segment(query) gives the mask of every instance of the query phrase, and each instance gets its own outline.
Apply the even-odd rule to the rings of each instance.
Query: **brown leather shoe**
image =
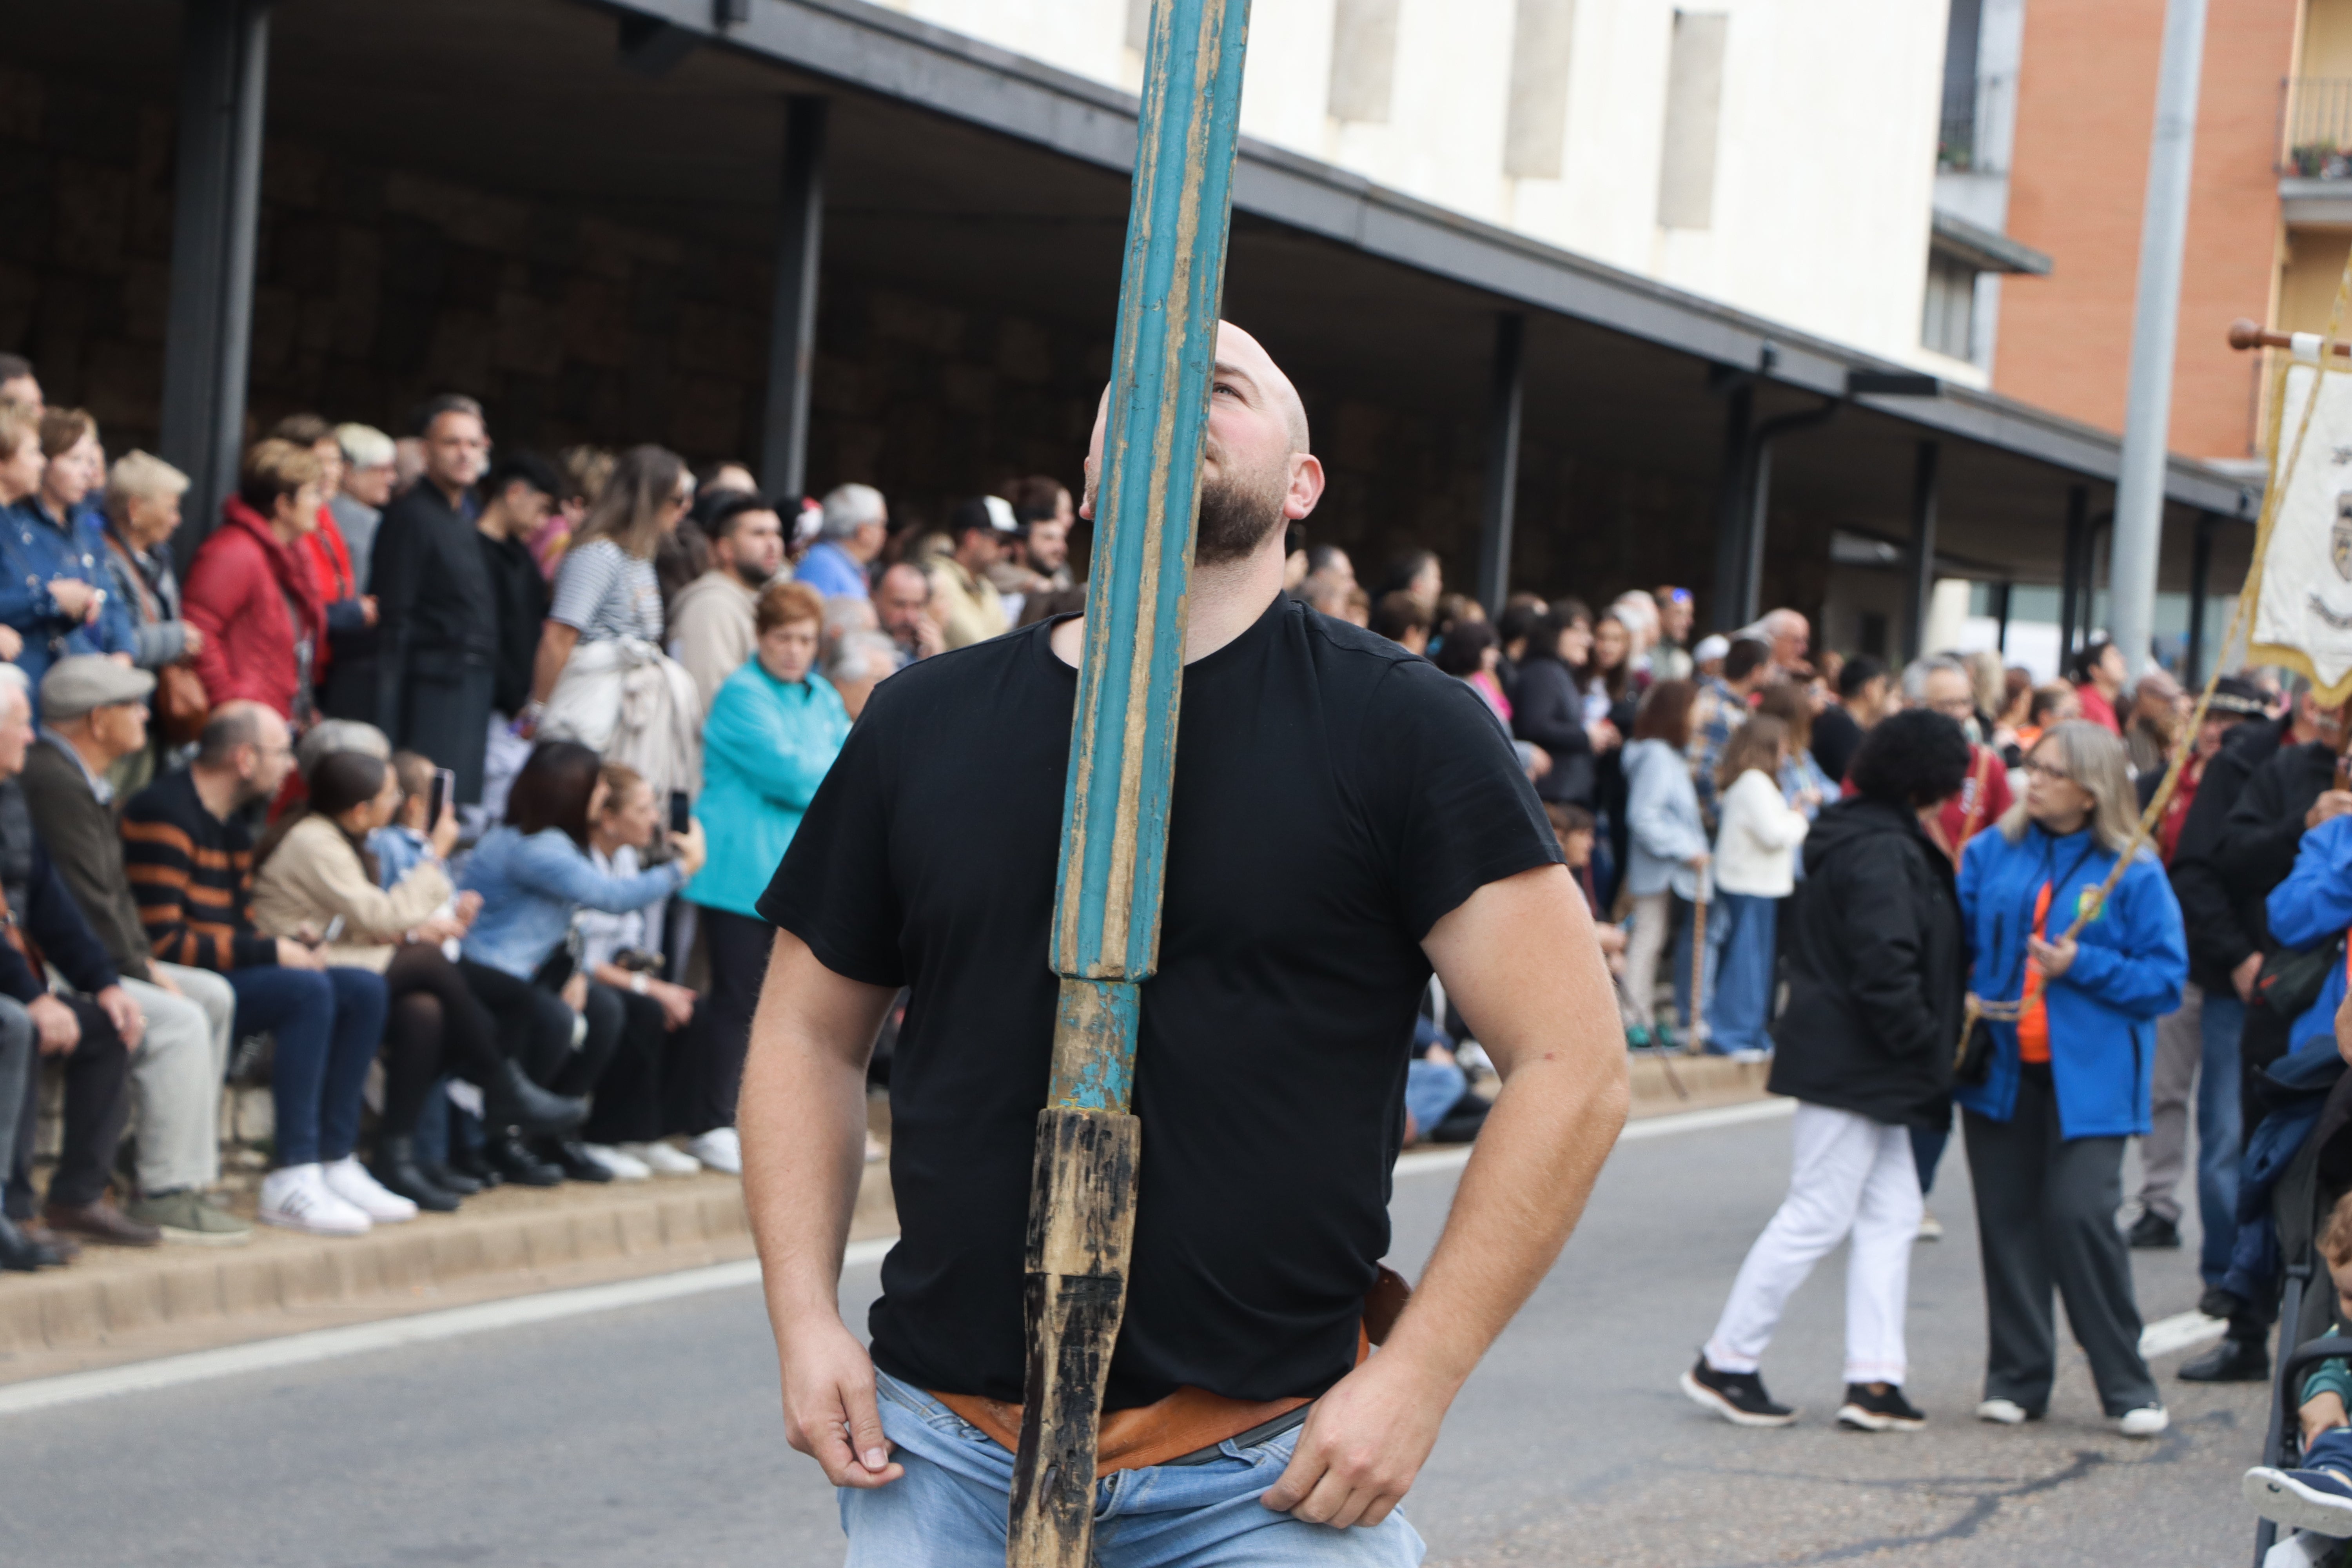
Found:
[[[161,1245],[163,1233],[156,1226],[131,1219],[103,1197],[80,1206],[48,1205],[44,1207],[43,1219],[49,1226],[97,1242],[121,1247],[150,1247]]]
[[[58,1254],[61,1261],[68,1262],[79,1256],[82,1249],[79,1243],[47,1226],[35,1221],[18,1221],[17,1229],[26,1238]]]

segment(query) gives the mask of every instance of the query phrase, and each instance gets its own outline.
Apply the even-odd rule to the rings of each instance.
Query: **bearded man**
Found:
[[[1396,1507],[1431,1449],[1447,1405],[1563,1245],[1624,1116],[1623,1044],[1590,916],[1509,745],[1470,689],[1401,648],[1283,595],[1285,522],[1306,517],[1324,487],[1297,393],[1259,344],[1230,324],[1221,329],[1203,455],[1157,973],[1143,988],[1133,1105],[1142,1125],[1140,1186],[1126,1312],[1108,1376],[1095,1547],[1103,1568],[1209,1561],[1413,1564],[1422,1542]],[[1024,1248],[1036,1120],[1047,1092],[1057,984],[1047,957],[1084,618],[1066,616],[918,663],[878,688],[816,795],[760,908],[778,930],[739,1107],[747,1184],[780,1355],[787,1437],[838,1486],[852,1568],[976,1568],[1001,1563],[1024,1378]],[[1368,1299],[1388,1245],[1387,1178],[1400,1144],[1412,1016],[1433,967],[1506,1079],[1420,1289],[1370,1357]],[[912,988],[894,1055],[892,1179],[903,1234],[883,1266],[869,1354],[838,1316],[838,1270],[862,1163],[866,1055],[900,986]],[[1091,517],[1106,433],[1099,413],[1085,472]]]

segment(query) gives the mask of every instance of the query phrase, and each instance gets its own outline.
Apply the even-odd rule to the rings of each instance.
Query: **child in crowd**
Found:
[[[380,885],[388,889],[398,883],[415,865],[431,853],[429,834],[431,797],[436,770],[431,759],[413,751],[397,751],[390,758],[390,765],[404,798],[392,822],[370,835],[367,848],[378,862]]]
[[[1707,1011],[1710,1051],[1758,1058],[1771,1047],[1767,1031],[1775,981],[1778,902],[1792,892],[1795,857],[1810,826],[1804,813],[1788,803],[1779,780],[1789,757],[1789,726],[1780,718],[1759,712],[1733,734],[1720,764],[1721,816],[1715,853],[1717,897],[1713,918],[1722,922],[1724,945],[1714,994]]]
[[[2352,1368],[2343,1357],[2322,1362],[2304,1381],[2299,1417],[2305,1444],[2300,1466],[2291,1470],[2259,1465],[2245,1473],[2242,1495],[2257,1514],[2299,1531],[2334,1539],[2352,1537]],[[2316,1244],[2327,1265],[2336,1292],[2338,1327],[2352,1320],[2352,1193],[2337,1199]]]
[[[1621,982],[1624,973],[1627,934],[1623,927],[1609,922],[1596,898],[1592,864],[1597,831],[1596,818],[1587,808],[1570,803],[1546,803],[1545,809],[1566,861],[1597,922],[1596,931],[1612,975]]]

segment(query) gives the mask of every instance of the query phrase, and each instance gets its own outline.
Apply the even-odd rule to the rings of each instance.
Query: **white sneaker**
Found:
[[[869,1132],[866,1137],[865,1151],[865,1159],[868,1163],[879,1163],[887,1160],[888,1152],[887,1146]]]
[[[353,1237],[365,1234],[373,1227],[368,1214],[330,1191],[320,1164],[315,1163],[273,1170],[265,1178],[260,1191],[257,1218],[266,1225],[323,1236]]]
[[[1992,1398],[1981,1402],[1976,1409],[1977,1417],[1983,1422],[2013,1426],[2022,1424],[2030,1418],[2029,1414],[2021,1405],[2005,1398]]]
[[[2154,1405],[2130,1410],[2117,1420],[2117,1428],[2126,1437],[2141,1439],[2154,1437],[2168,1429],[2169,1422],[2168,1414],[2163,1406]]]
[[[658,1141],[650,1142],[631,1142],[619,1145],[620,1152],[644,1163],[654,1175],[691,1175],[703,1169],[702,1163],[670,1143]]]
[[[416,1204],[383,1187],[352,1155],[322,1166],[324,1184],[331,1193],[362,1212],[371,1221],[380,1224],[402,1223],[415,1218],[419,1211]]]
[[[1924,1209],[1918,1226],[1916,1239],[1922,1241],[1939,1241],[1944,1237],[1945,1230],[1941,1223],[1932,1213]]]
[[[618,1147],[591,1143],[582,1145],[589,1158],[611,1173],[614,1179],[621,1181],[638,1181],[650,1179],[653,1173],[651,1166]]]
[[[685,1151],[704,1165],[729,1174],[740,1174],[742,1167],[739,1133],[733,1126],[725,1126],[709,1131],[688,1141]]]

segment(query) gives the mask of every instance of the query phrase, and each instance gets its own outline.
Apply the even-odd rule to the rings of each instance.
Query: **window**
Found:
[[[1657,219],[1665,227],[1705,229],[1711,227],[1724,63],[1728,17],[1725,13],[1675,12],[1669,62]]]
[[[1924,348],[1961,360],[1970,360],[1973,349],[1973,307],[1978,270],[1958,258],[1937,249],[1930,251],[1924,303],[1921,342]]]
[[[1520,178],[1558,179],[1562,173],[1575,0],[1517,0],[1504,156],[1505,174]]]
[[[1390,116],[1400,0],[1337,0],[1334,14],[1334,34],[1328,113],[1343,121],[1386,122]]]
[[[1125,29],[1125,45],[1141,54],[1147,52],[1151,26],[1152,0],[1127,0]]]

